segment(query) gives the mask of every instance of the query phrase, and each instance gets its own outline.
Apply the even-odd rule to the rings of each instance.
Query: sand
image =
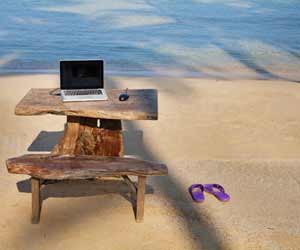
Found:
[[[159,121],[124,122],[125,153],[167,163],[170,174],[166,177],[153,177],[148,180],[144,223],[136,224],[131,206],[126,197],[127,188],[121,183],[106,182],[101,184],[92,182],[61,183],[47,186],[43,191],[44,200],[40,225],[30,225],[31,200],[28,176],[7,174],[4,161],[9,157],[31,152],[49,151],[61,135],[66,117],[50,115],[30,117],[14,116],[14,107],[23,95],[32,87],[57,87],[59,81],[57,75],[21,75],[0,77],[0,159],[3,164],[0,170],[0,191],[1,197],[0,216],[0,249],[8,250],[17,249],[33,250],[38,249],[75,250],[80,249],[165,250],[232,249],[299,249],[300,243],[300,111],[300,84],[284,81],[189,79],[175,78],[142,78],[108,77],[105,84],[109,88],[157,88],[159,92]],[[187,191],[189,184],[219,182],[233,198],[225,204],[219,202],[208,194],[203,204],[193,203]]]

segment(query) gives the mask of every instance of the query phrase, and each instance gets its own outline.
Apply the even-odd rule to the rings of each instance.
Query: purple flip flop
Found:
[[[230,200],[230,196],[227,194],[222,186],[218,184],[204,184],[203,187],[204,187],[204,191],[213,195],[219,200],[223,202],[226,202]]]
[[[197,202],[203,202],[204,200],[204,193],[203,195],[204,188],[202,184],[194,184],[189,187],[189,191],[193,200]]]

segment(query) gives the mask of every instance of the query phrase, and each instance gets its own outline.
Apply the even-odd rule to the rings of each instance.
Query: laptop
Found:
[[[60,74],[61,96],[63,102],[86,101],[94,101],[107,100],[108,98],[106,93],[104,89],[104,64],[103,60],[84,60],[78,61],[73,60],[71,61],[60,61]]]

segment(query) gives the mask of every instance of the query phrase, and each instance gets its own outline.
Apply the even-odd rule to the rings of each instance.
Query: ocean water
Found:
[[[22,0],[18,1],[0,0],[0,74],[29,73],[45,73],[58,72],[58,60],[69,59],[101,58],[105,60],[106,73],[112,75],[158,75],[200,77],[214,77],[277,78],[295,80],[300,80],[300,0],[180,0],[176,1],[166,0],[63,0]]]

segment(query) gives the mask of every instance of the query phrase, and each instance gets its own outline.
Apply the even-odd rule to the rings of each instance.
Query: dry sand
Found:
[[[29,75],[0,77],[0,132],[0,157],[2,164],[0,171],[0,191],[1,195],[0,218],[0,249],[50,250],[105,249],[139,250],[248,249],[300,249],[300,109],[300,85],[292,82],[247,80],[223,81],[199,79],[153,78],[139,78],[111,77],[106,80],[106,87],[111,88],[157,88],[159,92],[159,121],[124,122],[125,153],[153,160],[163,161],[168,165],[170,172],[168,177],[152,177],[148,183],[144,223],[136,224],[131,205],[126,199],[126,186],[119,182],[114,185],[109,182],[98,184],[91,182],[61,183],[47,186],[43,191],[44,200],[40,225],[30,225],[31,204],[30,200],[28,176],[8,175],[4,162],[8,157],[19,155],[31,151],[49,151],[58,139],[64,126],[65,117],[49,115],[32,117],[18,117],[14,115],[14,107],[20,99],[31,87],[58,87],[58,77],[54,75]],[[204,204],[193,203],[187,191],[188,186],[193,183],[208,183],[215,182],[223,184],[233,200],[225,204],[218,202],[214,197],[207,195]]]

